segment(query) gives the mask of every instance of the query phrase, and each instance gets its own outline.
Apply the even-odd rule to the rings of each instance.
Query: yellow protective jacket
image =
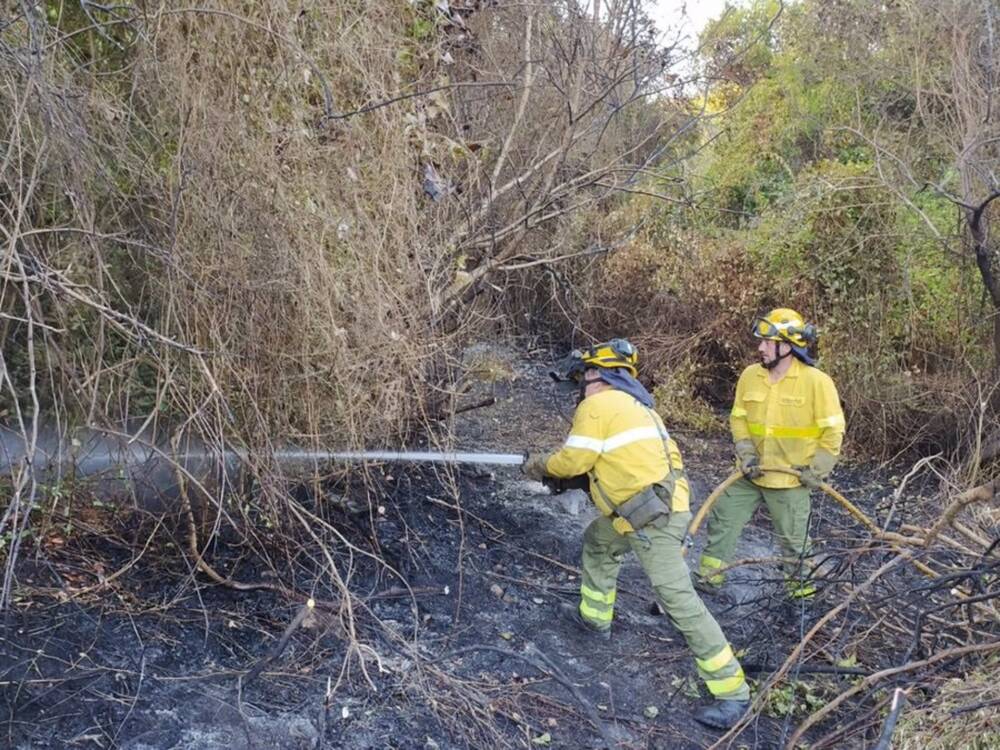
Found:
[[[676,512],[689,510],[690,489],[683,471],[683,464],[679,449],[667,432],[659,415],[625,392],[609,388],[584,399],[576,409],[571,430],[563,447],[547,459],[546,470],[551,476],[569,478],[588,473],[590,480],[590,497],[604,516],[613,516],[613,509],[607,501],[616,506],[628,500],[644,489],[665,479],[673,471],[674,488],[670,508]],[[626,533],[632,528],[622,519],[616,519],[616,531]]]
[[[739,379],[730,419],[731,430],[734,442],[750,439],[754,444],[762,467],[786,468],[808,466],[817,450],[825,450],[835,457],[839,455],[845,429],[845,421],[835,385],[828,375],[795,359],[788,371],[777,383],[770,383],[767,369],[758,363],[744,370]],[[770,488],[786,488],[800,486],[797,478],[783,473],[765,472],[763,476],[752,481],[759,486]]]

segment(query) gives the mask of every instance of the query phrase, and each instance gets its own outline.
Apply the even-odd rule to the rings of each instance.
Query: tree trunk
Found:
[[[968,210],[968,224],[977,263],[984,285],[990,296],[993,306],[993,350],[994,372],[1000,374],[1000,243],[990,243],[987,211],[991,202],[1000,197],[1000,191],[996,191],[976,207]]]

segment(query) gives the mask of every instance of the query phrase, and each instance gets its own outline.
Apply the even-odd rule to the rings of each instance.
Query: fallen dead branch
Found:
[[[767,705],[769,694],[793,674],[848,674],[861,678],[804,718],[786,743],[789,750],[806,741],[809,733],[831,717],[844,715],[846,707],[870,704],[870,697],[885,682],[906,677],[909,684],[929,688],[942,684],[947,675],[983,664],[1000,649],[997,604],[1000,600],[1000,561],[991,555],[997,543],[987,544],[987,536],[959,520],[972,505],[991,501],[995,496],[995,480],[942,501],[942,510],[927,527],[912,523],[902,526],[907,535],[883,531],[860,511],[865,526],[892,551],[893,558],[862,578],[856,576],[869,556],[886,554],[878,546],[841,547],[838,553],[852,560],[838,580],[826,582],[827,592],[836,591],[836,605],[811,625],[780,667],[764,670],[758,665],[747,665],[748,671],[772,671],[761,686],[748,717],[712,747],[720,747],[733,740],[752,717]],[[866,663],[888,660],[891,664],[882,668],[804,664],[807,647],[822,638],[816,652],[867,653]],[[872,731],[871,721],[839,726],[814,742],[818,747],[841,741],[852,733]],[[928,581],[914,585],[900,567],[905,560],[930,575]],[[906,499],[898,492],[893,499],[893,509]],[[959,669],[953,666],[959,659],[973,659]],[[914,559],[917,553],[934,567]],[[945,532],[952,528],[960,542]],[[924,658],[912,658],[922,652]]]
[[[710,746],[709,750],[725,747],[728,742],[736,737],[742,730],[764,706],[768,691],[781,681],[800,660],[807,645],[821,630],[885,575],[901,564],[905,558],[896,556],[879,568],[858,586],[854,587],[842,601],[823,615],[798,643],[777,671],[767,679],[752,702],[749,712],[731,729]]]
[[[810,716],[799,725],[786,744],[787,750],[793,750],[806,731],[834,711],[847,700],[857,694],[870,688],[881,681],[898,675],[923,669],[936,664],[971,654],[987,654],[1000,650],[1000,640],[948,649],[937,653],[926,659],[883,670],[868,676],[851,688],[845,691]]]
[[[961,493],[945,510],[937,522],[927,530],[923,540],[923,546],[929,547],[941,531],[948,526],[953,524],[956,517],[961,511],[973,503],[988,502],[994,500],[997,480],[994,480]]]

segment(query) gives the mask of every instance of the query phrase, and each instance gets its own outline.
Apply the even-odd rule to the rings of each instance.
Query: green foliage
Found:
[[[791,282],[806,280],[819,293],[827,310],[848,309],[852,316],[868,317],[857,302],[874,288],[893,281],[892,245],[886,238],[885,228],[894,221],[893,206],[870,174],[868,165],[816,161],[797,174],[792,190],[785,201],[760,215],[759,222],[747,232],[747,247],[755,265],[770,277]]]
[[[953,151],[918,118],[907,59],[899,53],[930,34],[927,19],[899,9],[852,0],[830,4],[809,0],[786,7],[775,22],[775,3],[754,0],[709,26],[703,36],[705,69],[718,78],[702,101],[714,115],[699,132],[702,148],[684,173],[694,204],[651,204],[643,198],[620,212],[625,225],[643,212],[643,231],[624,252],[604,263],[593,289],[618,315],[596,310],[592,323],[609,334],[627,331],[643,344],[665,413],[673,424],[707,425],[711,411],[702,398],[723,406],[731,395],[732,380],[752,357],[746,322],[769,307],[796,307],[819,326],[821,366],[836,378],[847,411],[850,441],[873,453],[954,440],[961,415],[958,381],[989,366],[989,313],[976,267],[962,251],[960,215],[952,202],[919,181],[959,191]],[[924,73],[944,90],[943,58],[931,49]],[[624,289],[644,302],[635,310],[609,290]],[[905,174],[891,155],[897,151],[911,155]],[[678,173],[673,165],[662,177]]]
[[[797,172],[814,160],[829,158],[850,162],[860,158],[852,142],[839,149],[825,139],[825,129],[831,120],[849,112],[853,102],[851,90],[833,80],[825,79],[797,54],[776,46],[766,57],[767,64],[758,66],[753,84],[734,93],[727,83],[725,91],[739,96],[738,105],[725,113],[718,126],[722,133],[707,156],[704,174],[705,188],[718,194],[713,207],[743,213],[743,224],[791,192]],[[773,18],[772,2],[756,4],[758,18]]]
[[[794,717],[803,718],[822,707],[827,701],[822,687],[816,684],[802,681],[784,683],[771,689],[767,694],[764,709],[765,713],[775,718]]]
[[[775,40],[773,21],[778,17],[781,4],[776,0],[758,0],[743,7],[731,8],[725,13],[707,25],[699,40],[703,51],[704,62],[709,75],[741,85],[750,83],[762,74],[770,66]]]
[[[44,7],[46,21],[64,35],[67,53],[76,59],[78,64],[103,73],[117,71],[130,60],[130,47],[136,40],[135,28],[114,12],[96,4],[89,4],[56,0],[45,0]],[[85,4],[89,12],[84,9]]]

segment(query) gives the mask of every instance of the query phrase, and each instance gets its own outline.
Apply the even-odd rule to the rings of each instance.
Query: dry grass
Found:
[[[1000,689],[995,682],[1000,664],[994,657],[963,677],[947,680],[936,693],[933,700],[906,710],[899,723],[894,746],[902,750],[992,750],[1000,746]]]

